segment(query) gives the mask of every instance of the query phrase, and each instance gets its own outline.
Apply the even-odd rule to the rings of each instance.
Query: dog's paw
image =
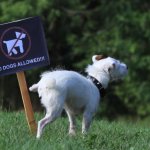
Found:
[[[70,130],[69,132],[69,136],[76,136],[76,134],[75,130]]]
[[[40,139],[40,137],[42,136],[38,135],[37,134],[36,139]]]

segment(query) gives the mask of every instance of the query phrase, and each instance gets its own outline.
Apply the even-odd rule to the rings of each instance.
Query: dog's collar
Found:
[[[106,91],[102,85],[97,79],[92,76],[88,75],[87,78],[91,80],[95,85],[98,89],[102,98],[103,96],[104,98]]]

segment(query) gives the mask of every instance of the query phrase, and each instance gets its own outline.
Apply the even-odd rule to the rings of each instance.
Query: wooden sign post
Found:
[[[24,72],[23,71],[31,69],[35,67],[39,67],[49,65],[49,57],[44,34],[44,30],[41,21],[40,17],[36,16],[38,17],[32,17],[7,23],[1,24],[0,25],[0,76],[8,75],[11,74],[16,73],[17,75],[18,80],[22,98],[25,111],[25,113],[28,125],[31,132],[31,133],[35,133],[36,131],[36,124],[32,107],[26,81]]]
[[[29,128],[31,133],[35,133],[37,128],[36,123],[34,117],[34,115],[31,102],[28,90],[26,81],[24,72],[23,71],[21,72],[15,73],[17,74],[17,78],[18,80],[21,93],[22,98],[25,111],[26,118],[28,123]]]

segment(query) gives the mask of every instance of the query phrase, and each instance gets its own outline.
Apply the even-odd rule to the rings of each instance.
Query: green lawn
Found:
[[[88,135],[84,136],[80,133],[81,130],[80,121],[78,121],[78,131],[76,137],[69,137],[67,133],[68,133],[68,118],[61,118],[57,120],[53,123],[45,128],[43,135],[40,140],[36,140],[35,135],[31,135],[29,132],[25,117],[23,112],[16,112],[10,113],[4,112],[0,112],[0,150],[150,150],[150,127],[147,125],[139,123],[128,123],[123,121],[111,122],[106,121],[102,120],[94,120],[91,127],[90,131]],[[40,114],[36,114],[36,119],[39,120],[43,115]]]

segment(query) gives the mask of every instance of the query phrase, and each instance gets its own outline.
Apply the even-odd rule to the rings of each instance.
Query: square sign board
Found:
[[[38,17],[33,17],[25,19],[16,21],[8,23],[0,24],[0,76],[14,73],[26,70],[28,70],[34,67],[44,66],[49,64],[49,60],[47,48],[43,29],[40,18]]]

